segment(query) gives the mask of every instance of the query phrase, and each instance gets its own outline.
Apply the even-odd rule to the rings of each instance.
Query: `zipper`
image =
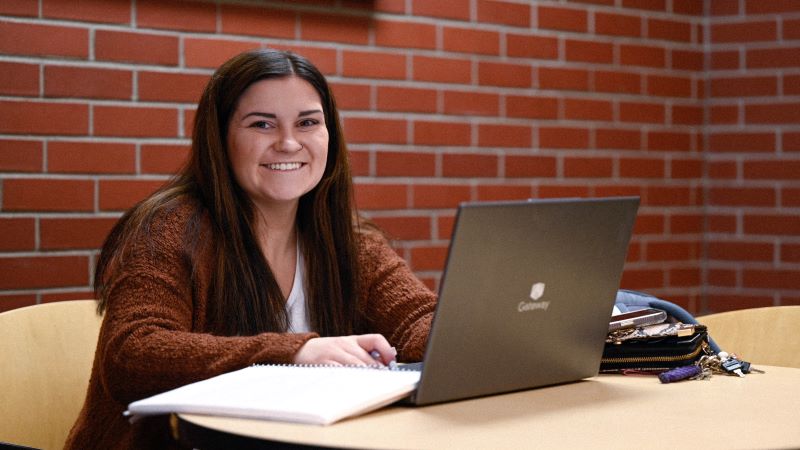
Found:
[[[668,356],[653,356],[631,357],[601,358],[601,363],[612,364],[635,363],[660,362],[667,362],[678,361],[688,359],[693,359],[699,356],[703,352],[710,355],[708,348],[709,347],[707,342],[703,341],[699,347],[688,354]]]

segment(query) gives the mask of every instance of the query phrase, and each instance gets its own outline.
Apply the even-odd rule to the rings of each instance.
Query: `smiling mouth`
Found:
[[[297,170],[302,167],[303,163],[297,162],[291,162],[289,163],[280,163],[266,164],[262,164],[262,166],[267,168],[271,170],[280,171],[288,171]]]

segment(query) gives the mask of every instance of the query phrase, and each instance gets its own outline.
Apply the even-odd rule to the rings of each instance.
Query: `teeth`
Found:
[[[301,163],[297,162],[291,163],[284,163],[266,164],[265,166],[271,170],[284,171],[296,170],[301,167]]]

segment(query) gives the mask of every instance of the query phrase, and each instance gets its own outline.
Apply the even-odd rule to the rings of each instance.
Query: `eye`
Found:
[[[250,124],[249,127],[252,128],[268,129],[275,128],[273,124],[267,121],[261,120],[262,121],[257,121]]]
[[[311,127],[316,125],[320,123],[319,120],[315,119],[307,118],[309,119],[304,119],[298,122],[298,126],[305,128]]]

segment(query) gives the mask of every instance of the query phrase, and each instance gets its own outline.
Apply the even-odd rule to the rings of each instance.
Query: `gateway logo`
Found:
[[[533,301],[522,301],[517,305],[518,312],[524,312],[538,310],[547,310],[550,303],[549,301],[540,301],[545,292],[546,283],[538,282],[532,285],[529,297]]]

